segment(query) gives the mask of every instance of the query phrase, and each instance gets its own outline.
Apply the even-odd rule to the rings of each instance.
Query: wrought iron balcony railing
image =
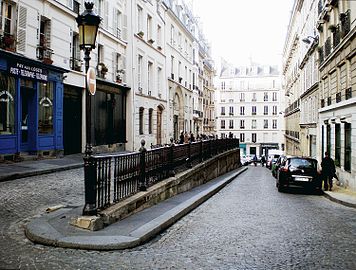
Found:
[[[73,70],[78,71],[82,71],[82,60],[77,58],[71,57],[70,60],[70,68]]]
[[[50,48],[46,46],[38,45],[37,48],[37,59],[41,60],[42,61],[47,64],[52,64],[52,58],[53,50]]]

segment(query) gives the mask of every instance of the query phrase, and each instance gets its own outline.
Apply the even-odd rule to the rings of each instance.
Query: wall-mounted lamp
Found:
[[[318,36],[315,37],[311,36],[307,36],[307,37],[302,39],[302,43],[303,42],[307,44],[311,44],[312,42],[314,43],[318,43],[319,38],[318,37]]]

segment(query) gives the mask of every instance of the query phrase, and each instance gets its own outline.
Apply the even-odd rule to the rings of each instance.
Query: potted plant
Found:
[[[44,64],[52,64],[53,62],[53,60],[52,59],[48,57],[44,57],[42,61]]]
[[[162,49],[162,47],[161,46],[157,46],[157,49],[161,51]]]
[[[123,82],[122,81],[122,74],[126,73],[125,72],[125,70],[123,69],[119,69],[118,71],[117,69],[116,81],[119,83]]]
[[[149,39],[148,42],[149,43],[152,45],[154,42],[154,40],[153,39]]]
[[[142,38],[144,36],[144,32],[142,31],[140,31],[136,34]]]

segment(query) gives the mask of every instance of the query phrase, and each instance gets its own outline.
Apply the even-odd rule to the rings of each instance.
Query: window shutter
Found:
[[[27,8],[23,6],[19,6],[18,11],[18,24],[17,33],[17,52],[22,53],[24,54],[26,50],[26,35],[27,15]]]
[[[104,1],[104,26],[105,29],[108,30],[108,27],[109,23],[108,25],[109,11],[109,5],[108,1]]]
[[[127,15],[124,14],[122,17],[123,18],[122,29],[122,38],[123,40],[127,40],[127,23],[128,25]]]
[[[118,28],[118,11],[117,9],[113,9],[113,32],[114,36],[115,36],[120,38]]]

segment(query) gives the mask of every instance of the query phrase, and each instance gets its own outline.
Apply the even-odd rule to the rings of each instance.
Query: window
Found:
[[[152,129],[153,131],[153,110],[151,107],[149,110],[149,121],[148,119],[149,123],[148,122],[149,126],[149,134],[152,134],[153,133]]]
[[[0,135],[14,134],[15,130],[15,101],[16,90],[15,85],[15,78],[6,74],[0,73],[0,130]]]
[[[122,37],[122,14],[120,10],[115,10],[114,8],[114,33],[117,37],[121,39]]]
[[[240,101],[245,101],[245,93],[240,93]]]
[[[171,31],[170,35],[171,33],[170,40],[170,44],[173,45],[174,45],[174,27],[175,26],[171,25]]]
[[[327,131],[326,138],[326,149],[328,150],[326,150],[329,154],[330,156],[331,150],[331,125],[327,125],[326,127]]]
[[[38,100],[39,104],[38,105],[39,109],[38,114],[39,112],[38,119],[38,130],[40,134],[52,134],[53,132],[53,121],[54,111],[53,107],[54,101],[53,99],[54,95],[54,91],[53,82],[49,82],[45,83],[40,83],[39,90]]]
[[[264,92],[264,101],[268,101],[268,92]]]
[[[240,120],[240,129],[245,129],[245,120]]]
[[[257,101],[256,94],[257,93],[253,93],[252,101]]]
[[[256,115],[257,111],[257,110],[256,106],[252,106],[252,115]]]
[[[232,129],[234,128],[234,121],[233,120],[229,120],[229,128]]]
[[[240,142],[244,142],[245,140],[245,134],[244,133],[240,133]]]
[[[143,57],[140,55],[138,55],[138,65],[137,70],[138,84],[138,88],[139,92],[143,93],[142,92],[142,69]]]
[[[221,115],[225,115],[225,107],[221,107]]]
[[[15,10],[15,6],[9,2],[5,1],[1,1],[1,5],[0,28],[3,32],[4,36],[11,36],[13,35],[15,31],[14,27],[16,26],[14,24],[15,20],[15,13],[14,15]]]
[[[245,115],[245,106],[241,106],[240,109],[240,115]]]
[[[158,97],[161,98],[162,93],[161,84],[162,80],[163,82],[162,73],[162,68],[158,67],[157,70],[157,89]]]
[[[225,81],[222,81],[221,84],[221,89],[224,90],[225,90],[226,84],[225,86]]]
[[[225,120],[221,120],[221,129],[225,129]]]
[[[153,78],[152,80],[153,72],[153,64],[152,62],[148,62],[147,69],[147,85],[148,95],[152,95],[152,86]]]
[[[229,108],[229,115],[232,116],[234,115],[234,108],[235,107],[231,106]]]
[[[153,39],[152,38],[152,18],[149,14],[147,17],[147,40]]]
[[[233,103],[234,101],[234,99],[229,99],[229,103]]]
[[[273,106],[273,115],[277,115],[277,106]]]
[[[349,172],[351,172],[351,134],[351,125],[350,123],[346,123],[344,124],[345,134],[345,145],[344,164],[344,169]]]
[[[256,129],[257,127],[257,120],[253,119],[251,123],[251,129]]]
[[[272,101],[277,101],[277,92],[273,92]]]
[[[51,20],[48,19],[42,16],[41,15],[40,30],[40,39],[37,51],[37,57],[39,60],[50,59],[52,58],[52,52],[53,52],[51,48]]]
[[[137,6],[137,32],[141,32],[142,31],[143,33],[143,25],[142,21],[143,17],[143,9],[139,6]]]
[[[157,25],[157,46],[161,46],[162,44],[161,45],[162,41],[161,43],[162,36],[161,38],[162,29],[160,25]]]
[[[340,124],[335,124],[335,165],[340,167],[340,163],[341,149],[341,129]]]
[[[272,127],[273,129],[277,129],[277,120],[275,119],[271,120],[274,121],[272,123]]]
[[[268,115],[268,106],[264,106],[264,115]]]
[[[256,133],[252,133],[252,141],[253,143],[257,142],[257,134]]]
[[[264,129],[268,129],[268,119],[264,119]]]
[[[139,133],[140,135],[144,134],[144,109],[145,108],[141,107],[139,109]]]

